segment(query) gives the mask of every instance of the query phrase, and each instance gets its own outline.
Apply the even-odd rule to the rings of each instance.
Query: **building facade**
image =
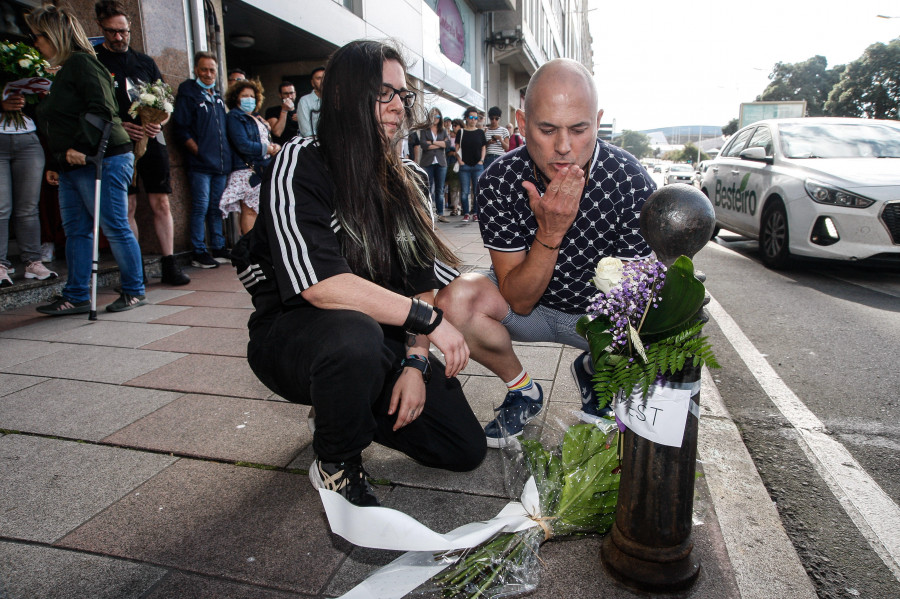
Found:
[[[225,81],[227,69],[237,67],[260,79],[266,91],[266,107],[278,104],[278,83],[286,80],[294,83],[299,97],[311,91],[310,74],[336,49],[353,39],[394,39],[406,51],[414,86],[423,91],[426,105],[439,107],[445,116],[460,118],[466,105],[483,110],[496,104],[504,111],[504,122],[512,122],[515,109],[521,108],[524,91],[531,74],[546,60],[563,56],[573,58],[592,68],[591,41],[587,26],[587,0],[122,0],[131,17],[132,47],[153,56],[168,83],[174,88],[192,73],[194,51],[211,50],[220,57],[220,83]],[[176,224],[176,252],[188,247],[187,225],[190,202],[180,147],[169,144],[174,192],[170,200]],[[39,5],[42,0],[0,0],[4,17],[0,39],[24,40],[27,32],[20,15]],[[148,204],[139,200],[138,220],[144,252],[158,252]],[[102,35],[94,17],[94,0],[67,0],[90,36]]]

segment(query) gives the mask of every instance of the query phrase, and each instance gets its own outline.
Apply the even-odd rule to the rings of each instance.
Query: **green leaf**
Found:
[[[658,308],[650,308],[644,321],[640,328],[640,334],[644,336],[662,334],[681,327],[695,316],[702,306],[705,295],[705,287],[694,275],[694,269],[691,260],[685,256],[680,256],[667,270],[664,284],[657,297]]]

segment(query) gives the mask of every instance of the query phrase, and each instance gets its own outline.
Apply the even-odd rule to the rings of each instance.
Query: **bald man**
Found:
[[[581,419],[590,422],[610,412],[598,409],[591,382],[592,368],[586,340],[575,332],[576,321],[585,314],[597,290],[591,282],[598,260],[610,256],[628,260],[650,256],[650,250],[639,231],[639,210],[656,185],[634,156],[597,138],[598,126],[603,113],[598,107],[598,94],[591,75],[583,65],[568,59],[557,59],[542,65],[529,80],[523,111],[517,111],[516,122],[529,142],[493,162],[479,180],[477,202],[481,235],[493,261],[490,271],[470,273],[455,280],[437,295],[437,305],[466,338],[472,357],[507,383],[508,391],[495,419],[485,427],[489,447],[503,447],[506,438],[520,435],[526,423],[541,412],[545,404],[540,384],[532,381],[513,350],[512,341],[563,343],[583,350],[571,367],[582,396]]]

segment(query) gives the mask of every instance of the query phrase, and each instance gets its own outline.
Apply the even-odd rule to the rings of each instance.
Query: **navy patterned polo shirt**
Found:
[[[657,187],[639,161],[624,150],[598,139],[591,161],[578,215],[562,241],[553,275],[547,289],[539,301],[541,305],[572,314],[585,313],[598,290],[591,281],[597,264],[603,256],[630,259],[649,257],[651,251],[639,231],[639,215],[644,202]],[[491,164],[478,181],[477,209],[484,246],[491,250],[507,252],[529,251],[537,230],[537,222],[531,209],[523,181],[531,181],[542,195],[546,191],[543,181],[537,175],[526,145],[506,154]]]

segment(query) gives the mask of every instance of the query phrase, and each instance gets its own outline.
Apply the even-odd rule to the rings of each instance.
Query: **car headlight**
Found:
[[[851,193],[836,187],[819,182],[808,178],[805,182],[805,188],[809,196],[815,201],[819,203],[845,207],[861,208],[865,208],[873,204],[874,200]]]

